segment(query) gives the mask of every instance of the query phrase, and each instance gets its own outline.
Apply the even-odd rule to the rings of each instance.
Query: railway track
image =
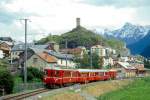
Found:
[[[2,100],[21,100],[26,98],[29,97],[42,93],[50,91],[48,90],[50,89],[41,88],[40,89],[36,89],[36,90],[30,92],[22,93],[14,95],[10,95],[2,97]]]

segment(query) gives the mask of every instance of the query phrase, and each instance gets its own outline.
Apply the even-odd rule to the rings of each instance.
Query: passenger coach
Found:
[[[116,71],[101,70],[99,69],[95,70],[87,69],[50,69],[46,68],[45,71],[45,73],[44,80],[43,80],[46,86],[54,88],[54,87],[58,87],[59,85],[59,87],[66,86],[70,84],[82,83],[80,84],[96,81],[102,81],[116,78]]]

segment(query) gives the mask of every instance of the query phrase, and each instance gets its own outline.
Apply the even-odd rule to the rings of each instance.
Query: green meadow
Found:
[[[126,86],[125,86],[122,88],[118,90],[109,92],[110,93],[107,93],[98,97],[98,100],[150,100],[150,77],[146,77],[148,78],[137,79],[133,82]]]

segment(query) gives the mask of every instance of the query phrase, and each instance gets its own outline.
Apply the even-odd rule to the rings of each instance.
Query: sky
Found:
[[[76,25],[75,21],[77,17],[81,17],[81,25],[89,29],[110,28],[114,29],[122,27],[124,23],[129,22],[133,23],[134,24],[146,25],[150,25],[150,18],[149,20],[150,14],[150,0],[0,0],[0,36],[10,36],[14,39],[18,41],[24,41],[24,21],[19,19],[22,19],[27,18],[31,20],[28,23],[28,41],[37,40],[46,36],[49,34],[61,34],[70,30],[76,26]]]

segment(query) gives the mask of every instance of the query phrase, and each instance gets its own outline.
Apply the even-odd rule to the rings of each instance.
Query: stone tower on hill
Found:
[[[80,18],[76,18],[76,27],[80,27]]]

